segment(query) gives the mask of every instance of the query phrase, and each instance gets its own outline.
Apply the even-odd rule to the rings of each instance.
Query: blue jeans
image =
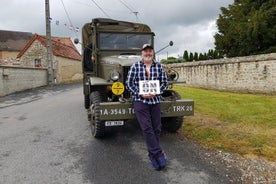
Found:
[[[161,132],[161,117],[160,104],[146,104],[138,101],[134,101],[133,104],[135,112],[136,117],[140,125],[144,138],[146,141],[149,157],[151,160],[159,157],[162,156],[162,150],[159,143],[159,139]]]

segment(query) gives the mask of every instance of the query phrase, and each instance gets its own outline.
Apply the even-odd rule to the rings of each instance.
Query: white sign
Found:
[[[159,80],[146,80],[144,81],[139,81],[139,95],[150,94],[160,94],[160,84]]]
[[[105,126],[120,126],[124,125],[124,121],[106,121],[105,124]]]

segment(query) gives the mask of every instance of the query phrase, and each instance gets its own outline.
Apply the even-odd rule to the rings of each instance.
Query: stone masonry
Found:
[[[35,63],[35,59],[41,59],[42,66],[40,67],[45,68],[49,67],[48,66],[47,61],[47,57],[46,53],[47,53],[46,47],[45,47],[37,40],[34,41],[34,42],[26,52],[20,59],[22,63],[23,66],[32,67],[34,67]]]
[[[222,59],[203,61],[172,64],[168,65],[174,69],[180,73],[180,79],[185,80],[187,86],[197,87],[226,91],[230,91],[246,93],[255,93],[276,94],[276,53],[270,53],[272,54],[255,55],[251,56]]]

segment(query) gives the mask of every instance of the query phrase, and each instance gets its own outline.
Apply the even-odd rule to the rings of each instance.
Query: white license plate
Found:
[[[105,124],[105,126],[120,126],[124,125],[124,121],[106,121]]]

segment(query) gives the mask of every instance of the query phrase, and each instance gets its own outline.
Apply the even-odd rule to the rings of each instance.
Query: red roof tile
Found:
[[[76,60],[81,61],[81,57],[80,53],[79,53],[69,37],[51,37],[53,55]],[[32,44],[32,43],[36,40],[40,41],[42,45],[46,47],[47,45],[46,41],[46,37],[41,35],[35,34],[22,50],[18,55],[17,57],[21,57]]]

